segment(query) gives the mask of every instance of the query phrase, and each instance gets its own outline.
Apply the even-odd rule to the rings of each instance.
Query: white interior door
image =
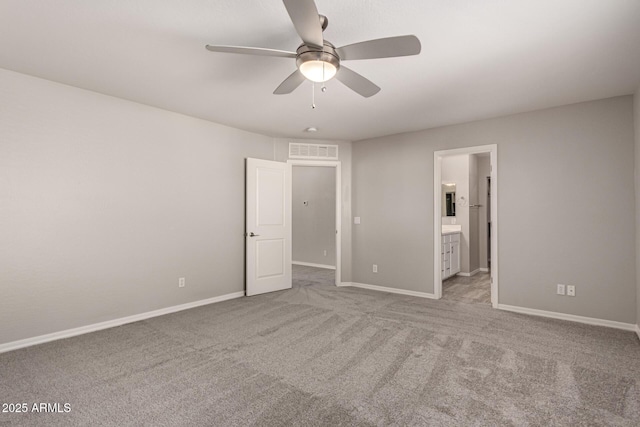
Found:
[[[246,296],[292,288],[291,245],[291,167],[285,163],[248,158],[246,174]]]

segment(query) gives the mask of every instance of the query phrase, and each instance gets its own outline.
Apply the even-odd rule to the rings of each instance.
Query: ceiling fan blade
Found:
[[[296,58],[296,53],[292,52],[279,50],[263,48],[248,47],[230,46],[224,46],[206,45],[206,49],[213,52],[233,53],[240,54],[256,55],[277,57]]]
[[[296,69],[293,73],[289,76],[277,87],[273,93],[278,95],[283,94],[288,94],[292,92],[306,80],[300,71]]]
[[[421,49],[421,45],[419,39],[413,35],[400,36],[371,40],[352,44],[335,49],[341,60],[347,60],[370,59],[405,56],[416,55],[420,53]]]
[[[361,95],[368,98],[377,93],[382,89],[364,77],[350,69],[341,65],[336,75],[336,78],[349,88]]]
[[[305,43],[317,47],[323,47],[323,42],[322,27],[316,5],[314,0],[283,0],[286,9],[298,34]]]

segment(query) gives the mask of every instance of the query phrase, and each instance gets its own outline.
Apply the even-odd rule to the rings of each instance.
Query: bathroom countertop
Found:
[[[461,233],[461,225],[442,225],[442,235]]]

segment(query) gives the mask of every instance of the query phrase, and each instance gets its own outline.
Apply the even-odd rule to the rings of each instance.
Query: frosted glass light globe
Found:
[[[334,77],[338,69],[331,63],[319,60],[311,60],[303,63],[299,66],[300,72],[308,79],[314,82],[324,82],[329,80]]]

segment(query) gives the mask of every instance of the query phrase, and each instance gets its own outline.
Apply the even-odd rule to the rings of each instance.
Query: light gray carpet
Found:
[[[442,298],[445,300],[469,303],[491,304],[491,286],[489,273],[479,273],[469,277],[456,275],[443,281],[442,285],[443,291]]]
[[[292,270],[293,286],[301,286],[313,284],[323,284],[330,285],[335,284],[335,270],[306,266],[296,265],[292,265]]]
[[[0,401],[5,402],[69,402],[71,413],[49,414],[0,414],[0,425],[228,426],[235,425],[283,426],[288,425],[429,425],[521,426],[640,425],[640,345],[634,333],[497,311],[486,306],[430,300],[354,288],[337,288],[306,276],[291,290],[224,302],[0,355]]]

